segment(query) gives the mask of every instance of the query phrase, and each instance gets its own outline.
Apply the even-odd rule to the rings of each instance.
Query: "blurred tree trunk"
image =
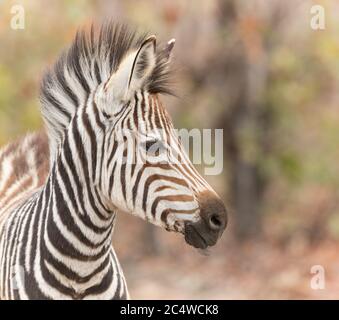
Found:
[[[220,91],[224,93],[221,100],[225,106],[223,117],[218,125],[224,128],[224,145],[225,157],[228,161],[230,176],[230,191],[235,213],[235,232],[238,239],[243,240],[259,236],[262,229],[261,209],[263,200],[263,192],[265,188],[265,181],[261,175],[259,158],[259,154],[265,152],[267,145],[267,139],[263,134],[271,125],[269,111],[263,100],[264,93],[267,87],[268,70],[266,58],[267,54],[266,48],[260,48],[260,43],[258,48],[252,48],[247,45],[245,35],[239,34],[239,19],[237,11],[236,1],[230,0],[220,0],[219,25],[220,30],[236,33],[235,42],[230,51],[223,55],[225,57],[218,69],[224,73],[225,82],[229,89]],[[247,30],[248,34],[254,30]]]
[[[261,109],[259,92],[252,87],[256,87],[252,81],[256,81],[256,85],[265,86],[265,66],[259,63],[255,65],[248,61],[243,47],[240,43],[233,51],[226,65],[227,76],[232,80],[232,101],[227,111],[226,109],[219,125],[224,129],[224,144],[225,158],[228,159],[230,182],[230,190],[235,212],[235,232],[239,240],[244,240],[260,234],[261,230],[261,219],[260,210],[262,199],[263,182],[260,176],[260,170],[257,155],[260,149],[260,142],[258,139],[260,127],[260,123],[259,110]],[[225,102],[229,97],[224,97]]]
[[[275,121],[271,106],[267,99],[267,93],[269,89],[271,78],[269,71],[269,58],[279,38],[279,31],[282,23],[288,15],[288,8],[281,3],[277,2],[271,6],[271,11],[269,17],[265,22],[265,29],[263,29],[263,21],[257,22],[250,13],[244,16],[238,16],[239,1],[231,0],[220,0],[219,5],[218,17],[219,29],[227,31],[229,37],[233,38],[233,45],[226,50],[222,45],[219,54],[221,60],[214,68],[214,72],[224,73],[218,78],[225,79],[223,85],[227,86],[227,90],[220,90],[221,94],[220,99],[225,107],[223,115],[218,125],[224,129],[224,145],[225,159],[228,159],[230,178],[230,190],[235,212],[235,230],[238,240],[245,240],[261,234],[262,228],[262,216],[261,216],[264,193],[267,183],[262,171],[263,159],[269,154],[275,138],[270,134],[275,125]]]
[[[233,52],[234,55],[229,62],[230,66],[227,71],[233,82],[233,101],[228,111],[224,113],[220,124],[225,133],[224,144],[225,157],[228,161],[230,175],[230,190],[235,212],[235,232],[239,240],[244,240],[255,236],[259,236],[261,232],[261,208],[264,186],[264,182],[261,177],[258,159],[258,152],[262,151],[260,137],[260,126],[263,125],[260,113],[262,107],[260,103],[260,92],[254,89],[254,80],[259,87],[265,86],[266,78],[266,69],[264,64],[259,63],[255,65],[248,61],[241,46]]]

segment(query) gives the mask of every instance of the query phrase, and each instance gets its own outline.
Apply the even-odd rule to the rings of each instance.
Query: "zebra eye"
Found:
[[[157,142],[157,140],[148,140],[150,141],[146,141],[145,144],[145,149],[148,153],[150,151],[153,146],[155,146],[155,145]]]
[[[166,149],[164,145],[161,140],[153,139],[151,140],[149,140],[143,143],[143,147],[148,154],[151,155],[158,156]]]

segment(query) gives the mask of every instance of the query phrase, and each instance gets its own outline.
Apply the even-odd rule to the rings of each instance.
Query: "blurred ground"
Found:
[[[312,246],[297,238],[285,246],[267,239],[240,244],[233,241],[231,234],[226,232],[219,244],[205,255],[186,244],[181,236],[166,232],[162,230],[157,230],[157,235],[161,248],[161,253],[153,256],[146,255],[143,243],[135,243],[130,239],[126,242],[126,237],[118,233],[124,231],[124,224],[134,225],[133,235],[137,237],[143,223],[135,218],[119,217],[114,244],[123,267],[132,299],[337,299],[339,294],[339,258],[338,251],[339,245],[334,241],[325,241],[317,245]],[[310,269],[315,265],[322,265],[325,269],[325,288],[320,290],[312,290],[311,285],[311,280],[313,276]]]

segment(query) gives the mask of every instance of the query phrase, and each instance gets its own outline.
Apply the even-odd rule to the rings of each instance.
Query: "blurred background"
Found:
[[[159,229],[128,215],[119,215],[113,242],[124,269],[132,299],[224,299],[339,298],[339,92],[339,2],[332,0],[243,1],[239,0],[182,1],[176,0],[128,1],[0,0],[0,146],[25,133],[42,127],[38,99],[39,82],[44,70],[71,41],[78,27],[87,24],[97,17],[110,16],[156,34],[163,42],[176,37],[173,64],[175,70],[175,88],[178,98],[163,97],[177,128],[224,128],[224,169],[222,175],[205,177],[223,198],[230,212],[229,226],[219,244],[204,255],[186,244],[181,236]],[[313,30],[310,26],[311,6],[321,4],[325,10],[325,30]],[[25,30],[11,30],[11,9],[14,4],[22,4],[25,10]],[[311,289],[311,267],[321,265],[325,271],[325,289],[317,290]]]

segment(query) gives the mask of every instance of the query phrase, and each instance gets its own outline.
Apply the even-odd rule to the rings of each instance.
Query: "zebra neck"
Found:
[[[87,186],[79,175],[79,171],[73,161],[67,161],[67,157],[62,151],[51,171],[44,189],[39,200],[46,204],[41,218],[43,222],[42,227],[41,238],[45,249],[40,252],[41,258],[47,268],[47,272],[58,282],[57,286],[62,287],[64,291],[76,298],[80,298],[84,295],[96,294],[90,290],[97,290],[101,292],[110,287],[118,262],[113,259],[111,241],[115,218],[115,214],[105,209],[91,181]]]

